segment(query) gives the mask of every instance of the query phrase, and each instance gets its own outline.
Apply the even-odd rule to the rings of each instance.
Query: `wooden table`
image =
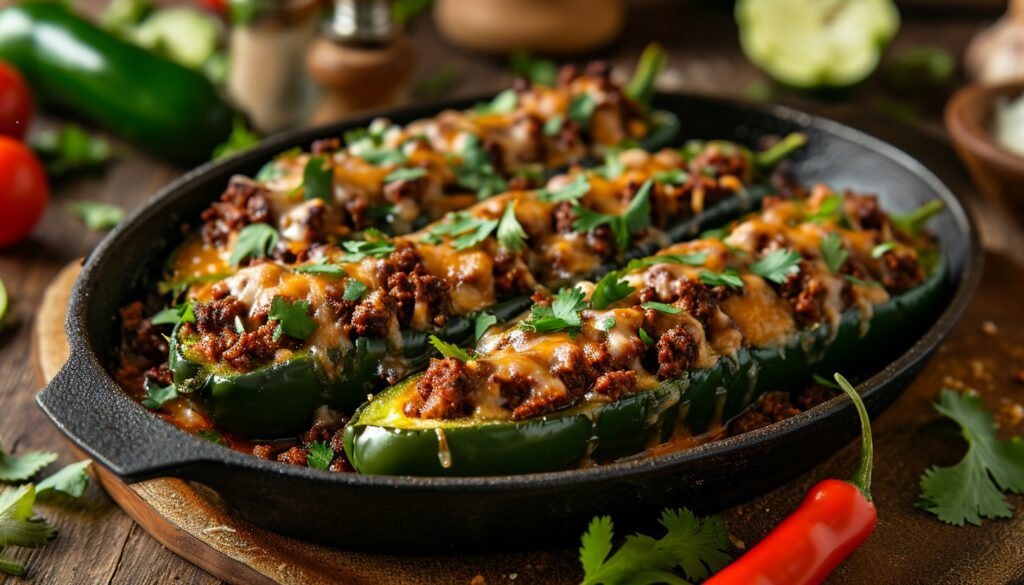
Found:
[[[62,207],[76,198],[115,202],[131,209],[184,170],[131,150],[131,154],[116,161],[102,174],[54,184],[51,206],[31,241],[14,248],[0,251],[0,275],[10,291],[15,324],[0,332],[0,428],[7,448],[19,451],[45,449],[61,453],[56,467],[74,460],[68,444],[33,403],[39,382],[32,361],[32,322],[44,289],[62,265],[87,254],[101,238],[70,218]],[[40,583],[125,583],[156,582],[209,583],[217,580],[162,547],[135,524],[94,484],[79,502],[63,506],[43,505],[39,511],[59,527],[59,537],[42,549],[10,551],[17,559],[27,562],[29,578]],[[672,53],[668,72],[664,79],[664,88],[744,97],[765,79],[740,56],[730,10],[713,2],[687,2],[675,0],[643,0],[632,4],[624,39],[601,56],[628,68],[647,41],[659,41]],[[425,76],[440,64],[454,63],[464,74],[454,93],[466,94],[492,90],[508,82],[500,61],[458,53],[439,39],[428,18],[420,18],[411,29],[421,56],[420,75]],[[968,39],[993,14],[975,13],[970,15],[933,17],[906,13],[897,48],[925,42],[945,46],[959,56]],[[858,112],[885,113],[893,108],[867,86],[846,102],[813,103],[782,95],[776,99],[843,118]],[[987,247],[1022,250],[1024,233],[981,207]],[[920,103],[920,124],[933,132],[941,132],[940,116],[944,95]],[[94,11],[100,2],[85,3]]]

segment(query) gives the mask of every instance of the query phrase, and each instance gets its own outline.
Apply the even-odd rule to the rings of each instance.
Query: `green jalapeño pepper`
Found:
[[[11,63],[28,79],[35,95],[47,102],[81,115],[157,154],[188,163],[208,160],[214,148],[225,140],[231,131],[234,114],[207,78],[196,72],[115,37],[74,14],[58,2],[24,2],[0,10],[0,58]]]

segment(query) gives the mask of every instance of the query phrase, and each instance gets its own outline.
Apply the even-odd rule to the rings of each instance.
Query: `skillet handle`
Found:
[[[163,476],[195,477],[217,457],[216,449],[222,449],[204,440],[189,436],[153,414],[129,398],[91,355],[81,351],[72,351],[70,358],[60,371],[37,396],[37,403],[50,419],[75,445],[127,483]]]

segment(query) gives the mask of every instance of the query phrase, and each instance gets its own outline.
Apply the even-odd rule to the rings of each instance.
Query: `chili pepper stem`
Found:
[[[873,461],[873,445],[870,419],[866,408],[859,394],[849,382],[841,374],[837,373],[833,376],[840,387],[852,400],[859,416],[861,428],[862,448],[859,466],[850,479],[849,482],[860,490],[868,501],[872,501],[870,489]]]

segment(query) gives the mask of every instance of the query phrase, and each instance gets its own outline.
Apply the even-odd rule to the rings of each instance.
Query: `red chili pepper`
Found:
[[[873,453],[870,423],[866,409],[860,397],[846,379],[837,373],[834,378],[854,402],[860,419],[862,436],[861,464],[849,482],[827,478],[812,489],[800,507],[748,552],[708,580],[705,585],[808,585],[821,583],[838,565],[867,539],[876,525],[877,511],[870,497],[870,487]]]

